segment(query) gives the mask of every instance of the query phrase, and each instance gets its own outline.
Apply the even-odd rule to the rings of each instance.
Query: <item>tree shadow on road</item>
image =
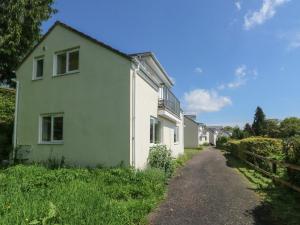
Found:
[[[250,181],[251,185],[250,189],[256,192],[261,198],[261,204],[253,209],[247,213],[253,216],[255,221],[255,225],[300,225],[300,194],[296,192],[281,186],[274,185],[271,179],[265,177],[251,168],[246,164],[242,162],[234,157],[229,153],[224,152],[224,156],[227,158],[226,165],[229,167],[237,169],[241,173]]]

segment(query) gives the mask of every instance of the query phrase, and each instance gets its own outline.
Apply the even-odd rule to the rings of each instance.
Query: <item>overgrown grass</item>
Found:
[[[196,149],[186,149],[184,150],[184,154],[178,157],[175,161],[175,167],[177,168],[182,166],[195,155],[199,153],[199,151],[203,150],[202,146],[200,149],[200,147]]]
[[[0,225],[39,224],[68,224],[72,225],[83,224],[96,225],[103,224],[107,225],[142,224],[146,224],[146,215],[163,199],[166,188],[166,176],[162,171],[154,169],[150,169],[143,171],[136,171],[132,169],[117,168],[113,169],[59,169],[53,170],[47,169],[41,166],[27,166],[19,165],[4,170],[0,170]]]
[[[228,161],[228,165],[235,168],[243,174],[252,184],[254,189],[262,198],[262,204],[261,208],[253,213],[260,213],[259,211],[266,211],[262,208],[267,208],[268,213],[262,216],[267,224],[286,225],[300,225],[300,194],[284,187],[279,186],[274,184],[271,179],[267,178],[244,163],[229,154],[225,154]]]
[[[158,204],[165,196],[167,180],[168,179],[164,171],[157,169],[148,169],[144,171],[137,171],[133,169],[120,168],[108,169],[68,169],[64,168],[51,170],[39,165],[34,165],[28,166],[22,165],[18,165],[4,170],[0,170],[0,225],[33,225],[62,224],[79,225],[83,224],[96,225],[116,225],[147,224],[147,216]],[[186,149],[184,155],[175,160],[177,167],[183,165],[196,154],[199,153],[199,149]]]

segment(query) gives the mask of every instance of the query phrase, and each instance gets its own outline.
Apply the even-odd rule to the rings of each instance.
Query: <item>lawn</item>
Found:
[[[228,165],[237,169],[241,173],[250,181],[253,186],[254,190],[261,196],[262,200],[262,205],[257,209],[257,213],[262,214],[261,216],[266,224],[273,225],[284,225],[282,224],[291,225],[300,225],[300,194],[287,188],[278,186],[273,184],[272,180],[262,175],[244,163],[228,154],[225,154],[227,158]]]
[[[4,170],[0,170],[0,225],[31,225],[35,224],[45,225],[49,224],[90,225],[114,225],[147,224],[147,215],[164,199],[168,181],[165,174],[161,170],[155,169],[149,169],[142,171],[138,171],[131,169],[120,168],[106,169],[70,169],[65,168],[57,169],[48,169],[42,166],[36,165],[24,166],[26,165],[17,165]],[[196,149],[186,149],[185,154],[175,161],[180,161],[180,166],[200,151]]]

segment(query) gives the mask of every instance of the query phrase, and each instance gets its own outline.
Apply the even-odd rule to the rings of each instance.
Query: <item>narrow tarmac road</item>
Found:
[[[153,225],[262,225],[255,214],[255,209],[259,207],[260,203],[259,198],[251,188],[250,183],[237,171],[231,168],[226,165],[226,159],[220,151],[210,147],[203,151],[188,162],[186,166],[180,170],[177,176],[171,180],[169,187],[168,195],[167,199],[163,202],[155,212],[150,215],[150,224]]]

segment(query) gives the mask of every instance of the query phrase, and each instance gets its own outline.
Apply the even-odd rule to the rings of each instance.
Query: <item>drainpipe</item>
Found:
[[[136,157],[135,156],[135,128],[136,110],[135,112],[136,104],[136,99],[135,94],[136,96],[136,75],[140,68],[140,63],[137,61],[133,61],[138,64],[136,65],[138,66],[134,66],[134,70],[132,78],[132,165],[134,168],[136,163],[135,161]]]
[[[17,145],[17,124],[18,112],[18,108],[19,100],[18,102],[19,96],[19,81],[15,80],[17,79],[12,79],[12,81],[16,83],[16,90],[15,107],[14,120],[13,137],[13,144],[12,159],[14,162],[15,158],[15,152]]]

